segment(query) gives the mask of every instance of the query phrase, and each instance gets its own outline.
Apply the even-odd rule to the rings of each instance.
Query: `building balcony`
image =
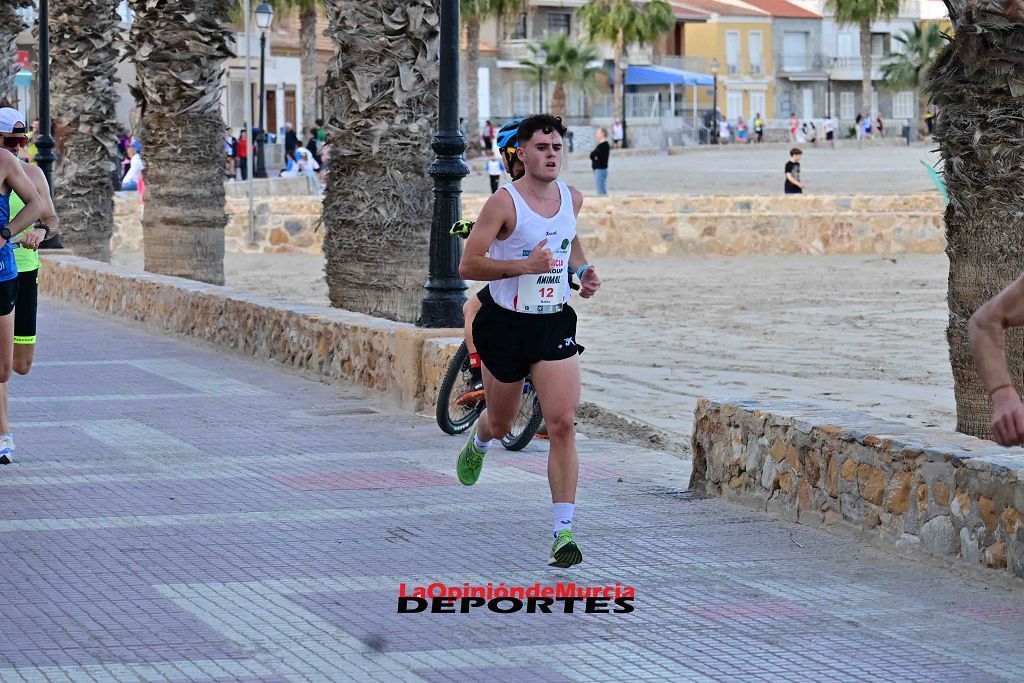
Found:
[[[536,44],[535,41],[524,39],[506,39],[501,42],[500,47],[500,59],[504,60],[519,61],[532,59],[533,55],[529,48],[530,45]]]
[[[804,53],[775,53],[774,58],[774,64],[777,75],[781,77],[789,77],[824,78],[824,74],[828,60],[825,56],[819,53]]]
[[[857,55],[855,56],[846,56],[836,57],[829,60],[832,64],[832,72],[831,76],[832,80],[861,80],[863,73],[861,57]],[[882,64],[890,55],[872,55],[872,80],[881,80],[882,76],[881,69]]]
[[[686,71],[705,74],[709,73],[708,62],[707,57],[686,56],[664,55],[660,57],[660,65],[670,68]]]

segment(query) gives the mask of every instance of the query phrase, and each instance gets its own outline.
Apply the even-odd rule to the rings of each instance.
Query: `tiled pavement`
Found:
[[[346,389],[323,385],[186,342],[155,337],[128,326],[44,304],[38,363],[30,376],[12,381],[17,461],[0,472],[0,681],[138,680],[213,681],[379,680],[474,681],[674,680],[1021,680],[1024,676],[1024,591],[990,586],[952,572],[909,563],[862,546],[722,503],[683,495],[688,466],[670,455],[583,438],[583,469],[577,525],[587,562],[573,571],[549,570],[544,563],[550,539],[544,448],[536,443],[521,454],[493,453],[477,487],[462,488],[453,476],[455,453],[463,441],[441,435],[432,421],[383,408]],[[586,584],[634,584],[638,593],[633,614],[397,614],[398,583],[549,585],[563,577]]]

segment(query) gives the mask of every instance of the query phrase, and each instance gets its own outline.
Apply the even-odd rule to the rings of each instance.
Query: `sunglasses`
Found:
[[[2,137],[2,143],[3,147],[11,149],[17,149],[27,144],[27,138],[21,137]]]

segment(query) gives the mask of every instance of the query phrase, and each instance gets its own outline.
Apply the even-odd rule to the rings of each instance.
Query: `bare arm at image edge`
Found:
[[[1021,277],[978,309],[971,318],[968,325],[968,333],[972,357],[993,403],[993,415],[992,430],[996,441],[1005,446],[1024,444],[1024,406],[1014,386],[1007,362],[1005,347],[1005,333],[1007,329],[1024,325],[1024,277]]]

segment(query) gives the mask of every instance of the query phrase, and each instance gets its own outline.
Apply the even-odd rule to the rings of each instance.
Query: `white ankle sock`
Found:
[[[474,434],[474,443],[477,448],[483,451],[487,451],[491,447],[493,440],[484,442],[480,441],[478,434]]]
[[[571,530],[575,504],[571,503],[553,503],[553,523],[554,535],[556,538],[559,531],[565,529]]]

